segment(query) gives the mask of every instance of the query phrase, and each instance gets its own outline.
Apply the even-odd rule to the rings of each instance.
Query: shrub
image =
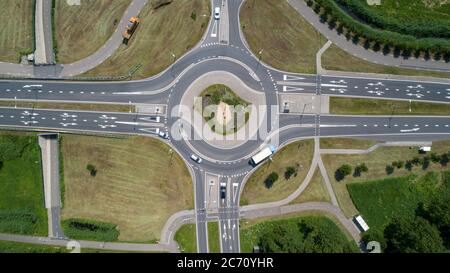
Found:
[[[196,11],[192,11],[191,15],[191,19],[195,21],[196,21],[197,17]]]
[[[70,219],[62,221],[62,225],[64,230],[65,235],[72,239],[91,240],[102,241],[106,242],[117,241],[118,235],[119,237],[119,232],[116,225],[111,223],[97,221],[84,219]]]
[[[90,164],[88,164],[86,168],[90,173],[91,176],[94,177],[96,176],[97,172],[97,170],[94,165]]]
[[[336,170],[335,174],[335,178],[338,182],[339,181],[343,179],[348,175],[350,175],[352,171],[352,167],[351,166],[347,164],[344,164]]]
[[[287,167],[284,175],[286,180],[289,180],[292,176],[292,175],[296,176],[297,174],[297,172],[295,168],[293,167]]]
[[[394,172],[394,167],[391,165],[386,165],[386,168],[385,169],[387,174],[390,175]]]
[[[264,182],[264,183],[266,187],[266,188],[270,189],[273,185],[278,179],[279,177],[278,173],[274,172],[270,173],[269,175]]]

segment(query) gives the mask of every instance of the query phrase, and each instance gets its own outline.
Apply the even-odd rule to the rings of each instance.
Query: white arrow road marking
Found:
[[[321,84],[322,87],[331,87],[342,88],[346,88],[349,86],[345,85],[331,84]]]
[[[101,117],[100,115],[100,119],[102,119],[109,120],[107,119],[115,120],[118,118],[116,117],[112,117],[111,115],[111,117],[106,115],[102,115]]]
[[[348,89],[342,88],[337,89],[335,88],[330,88],[330,91],[337,91],[342,94],[346,92],[347,90]]]
[[[20,121],[26,125],[33,124],[37,124],[40,122],[36,121]]]
[[[321,124],[320,127],[328,128],[337,127],[357,127],[357,125],[331,125]]]
[[[153,134],[157,134],[157,132],[155,128],[142,128],[144,129],[140,129],[138,130]]]
[[[105,125],[99,124],[99,125],[102,129],[111,128],[115,128],[118,126],[114,125]]]
[[[332,80],[334,81],[330,81],[330,83],[336,84],[337,83],[342,84],[346,84],[348,83],[344,80],[340,80],[338,81]]]
[[[72,126],[76,126],[79,124],[75,123],[59,123],[64,127]]]
[[[413,128],[415,129],[405,130],[399,130],[403,133],[410,132],[416,132],[420,130],[420,128]]]
[[[371,86],[383,86],[385,85],[381,82],[376,82],[378,83],[369,83],[366,85]]]
[[[289,75],[283,75],[283,80],[286,81],[291,81],[304,80],[305,78],[297,76]]]
[[[423,94],[419,94],[415,93],[417,94],[412,93],[408,93],[405,95],[410,96],[414,96],[418,98],[422,98],[424,95]]]
[[[237,195],[237,191],[239,184],[237,183],[233,183],[233,202],[236,202],[236,200],[238,193]]]
[[[217,37],[217,29],[218,27],[217,20],[215,20],[213,26],[211,33],[211,37],[213,37],[213,38]]]
[[[291,92],[298,91],[302,91],[305,89],[296,87],[288,86],[283,86],[283,92]]]
[[[416,89],[423,89],[425,88],[421,85],[419,84],[416,86],[407,86],[407,88]]]

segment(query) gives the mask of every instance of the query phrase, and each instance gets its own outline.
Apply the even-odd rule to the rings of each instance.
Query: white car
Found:
[[[220,7],[215,7],[214,13],[214,17],[217,21],[218,20],[220,19]]]
[[[202,162],[202,159],[196,155],[194,154],[192,154],[190,158],[194,161],[198,163],[199,164],[203,163]]]
[[[162,131],[161,130],[158,134],[158,136],[164,139],[168,139],[169,137],[167,133]]]

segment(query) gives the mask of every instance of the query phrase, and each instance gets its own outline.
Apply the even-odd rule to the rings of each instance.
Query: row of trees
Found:
[[[382,252],[393,253],[430,253],[443,252],[450,248],[450,198],[447,192],[433,199],[427,204],[421,203],[417,209],[414,217],[397,218],[387,225],[382,232],[377,231],[368,233],[363,236],[363,240],[366,244],[371,241],[376,241],[380,243]]]
[[[422,166],[422,170],[427,170],[431,163],[440,164],[443,166],[447,166],[449,162],[450,158],[450,152],[440,154],[432,153],[429,155],[431,156],[415,157],[411,160],[401,161],[395,161],[390,164],[391,165],[386,165],[386,173],[389,175],[393,173],[395,169],[399,169],[403,168],[403,167],[409,171],[411,171],[414,166]]]
[[[337,181],[341,181],[342,180],[347,176],[351,174],[353,169],[352,168],[349,164],[344,164],[338,168],[335,172],[335,178]],[[353,174],[354,177],[358,177],[361,176],[362,173],[368,172],[369,169],[365,163],[360,163],[362,164],[358,164],[355,168]]]
[[[273,172],[268,175],[264,182],[266,188],[270,189],[273,185],[279,178],[279,176],[277,172]],[[285,180],[288,180],[292,178],[297,176],[298,169],[298,165],[297,167],[290,166],[288,167],[287,167],[284,173],[284,176]]]
[[[428,19],[427,21],[409,20],[401,20],[394,16],[386,16],[386,13],[375,10],[367,5],[365,1],[357,0],[334,0],[339,4],[344,7],[359,19],[378,28],[408,35],[412,35],[418,38],[441,38],[446,39],[450,38],[450,24],[444,20],[438,20],[441,18]]]
[[[436,38],[426,38],[418,39],[414,36],[399,33],[386,30],[375,29],[368,25],[360,22],[352,17],[344,11],[332,0],[306,0],[307,5],[312,7],[315,12],[320,15],[321,21],[328,24],[330,29],[335,29],[340,34],[344,34],[346,38],[356,44],[363,42],[366,48],[371,48],[375,51],[382,51],[386,55],[391,53],[396,57],[402,57],[406,59],[412,56],[419,57],[422,55],[426,59],[434,58],[436,60],[444,59],[446,62],[450,61],[450,41]]]

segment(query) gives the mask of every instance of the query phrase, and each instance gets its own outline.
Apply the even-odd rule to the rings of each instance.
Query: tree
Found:
[[[350,175],[352,172],[352,168],[351,166],[347,164],[344,164],[336,170],[335,175],[336,180],[339,181],[345,178],[345,176]]]
[[[403,162],[405,161],[398,161],[397,164],[397,168],[399,169],[403,168],[405,163]]]
[[[266,187],[266,188],[270,189],[273,185],[278,179],[279,177],[278,173],[274,172],[270,173],[264,182],[264,183]]]
[[[97,172],[97,170],[94,165],[90,164],[88,164],[86,168],[90,173],[91,176],[94,177],[96,176]]]
[[[394,171],[394,167],[391,165],[386,165],[386,166],[385,170],[388,175],[391,175]]]
[[[289,167],[287,167],[284,175],[286,180],[289,180],[292,176],[292,175],[296,176],[297,174],[297,172],[295,168],[291,166]]]
[[[356,166],[354,172],[353,176],[356,177],[360,177],[363,172],[367,172],[368,170],[368,168],[365,163],[363,163],[361,164]]]
[[[444,251],[443,242],[440,236],[437,228],[421,217],[414,218],[398,218],[385,227],[384,236],[386,239],[386,252],[391,253],[436,253]]]
[[[450,195],[443,195],[432,199],[428,204],[420,203],[417,214],[427,220],[432,224],[436,226],[439,230],[445,246],[450,249]]]

